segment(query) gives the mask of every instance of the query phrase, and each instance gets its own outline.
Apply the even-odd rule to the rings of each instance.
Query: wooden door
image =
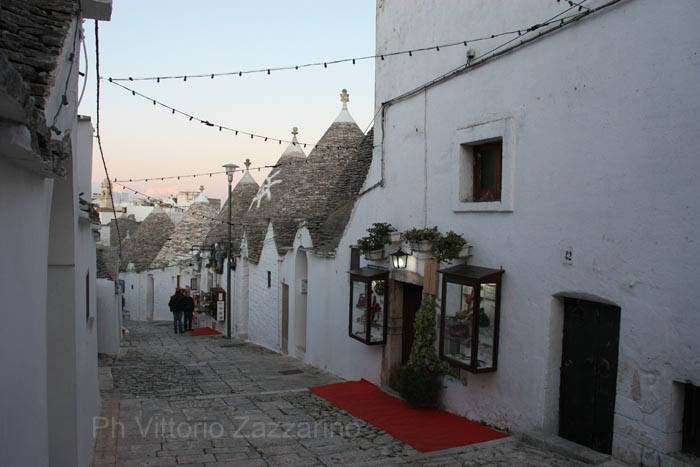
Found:
[[[559,433],[562,437],[604,453],[610,453],[612,448],[614,410],[615,404],[620,318],[620,309],[614,306],[583,300],[566,298],[565,303],[565,312],[560,393],[560,422]]]
[[[415,328],[414,328],[416,312],[421,306],[423,288],[412,284],[404,283],[403,288],[403,309],[402,352],[402,365],[408,361],[414,340]]]
[[[286,284],[282,284],[282,318],[281,341],[281,351],[284,353],[288,353],[288,339],[289,317],[289,286]]]

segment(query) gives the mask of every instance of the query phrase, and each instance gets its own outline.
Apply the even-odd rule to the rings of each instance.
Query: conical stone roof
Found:
[[[115,249],[119,244],[119,236],[121,236],[122,243],[127,238],[132,235],[138,230],[140,223],[136,221],[134,215],[122,215],[116,219],[112,218],[109,223],[110,241],[110,246]]]
[[[243,218],[248,247],[248,259],[254,262],[258,262],[269,223],[272,220],[276,238],[292,230],[293,237],[297,225],[303,220],[304,216],[298,212],[283,211],[281,207],[287,203],[286,199],[294,190],[294,186],[302,181],[302,174],[303,168],[306,164],[306,157],[301,146],[295,138],[298,132],[296,127],[292,131],[293,137],[292,141],[277,161],[276,166],[270,173],[251,200]],[[287,225],[294,225],[293,229],[288,228]],[[282,248],[278,242],[278,252]]]
[[[206,203],[202,202],[194,202],[188,209],[180,222],[178,222],[171,234],[170,238],[165,243],[150,266],[151,269],[163,268],[192,260],[192,247],[201,245],[210,229],[212,219],[218,214],[208,201]]]
[[[335,207],[328,200],[334,197],[343,199],[348,197],[334,195],[333,191],[348,184],[338,183],[339,178],[347,168],[348,161],[352,160],[364,135],[347,110],[348,95],[344,89],[341,98],[343,108],[338,118],[333,122],[307,158],[289,157],[288,148],[277,163],[281,166],[271,172],[251,204],[244,220],[248,245],[249,260],[258,262],[269,222],[272,222],[276,246],[280,255],[284,254],[293,244],[295,235],[299,227],[305,223],[309,228],[315,245],[320,239],[320,228],[310,224],[321,225]]]
[[[316,252],[329,253],[336,249],[349,221],[353,208],[367,176],[372,159],[374,134],[372,129],[363,139],[358,147],[345,161],[339,176],[335,178],[334,185],[330,188],[324,209],[315,217],[310,218],[307,225]]]
[[[231,216],[233,225],[232,228],[232,250],[234,254],[238,254],[240,250],[240,245],[243,234],[243,217],[259,189],[259,185],[249,173],[250,160],[246,159],[246,170],[243,176],[233,189],[231,194],[232,202],[232,207]],[[219,243],[225,243],[228,239],[228,234],[229,204],[227,199],[223,207],[212,223],[209,231],[203,243],[206,247]]]
[[[173,232],[175,226],[168,215],[158,206],[143,220],[140,227],[136,232],[123,242],[122,247],[123,260],[121,264],[121,270],[126,271],[129,263],[133,263],[137,272],[141,272],[149,268],[149,267]]]

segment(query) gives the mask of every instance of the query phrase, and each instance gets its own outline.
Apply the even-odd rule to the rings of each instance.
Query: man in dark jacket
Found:
[[[176,289],[175,294],[171,296],[168,304],[172,313],[173,313],[174,327],[175,334],[177,334],[179,329],[179,333],[184,333],[182,320],[185,307],[185,298],[182,294],[181,289]]]
[[[190,296],[190,292],[186,290],[184,297],[184,323],[185,331],[192,331],[192,323],[194,308],[195,307],[193,298]]]

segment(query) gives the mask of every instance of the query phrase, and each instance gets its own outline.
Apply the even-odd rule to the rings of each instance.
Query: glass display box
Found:
[[[503,270],[464,265],[459,265],[441,270],[442,278],[442,291],[439,351],[440,358],[454,366],[476,373],[496,371],[497,365],[500,311],[501,279]]]
[[[349,332],[349,336],[368,345],[381,345],[386,341],[387,327],[387,317],[388,295],[387,290],[388,272],[384,269],[366,267],[350,271]]]

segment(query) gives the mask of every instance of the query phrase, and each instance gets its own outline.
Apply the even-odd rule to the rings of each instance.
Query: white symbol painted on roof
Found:
[[[281,183],[281,180],[273,180],[273,178],[281,172],[277,171],[272,173],[266,178],[253,199],[248,210],[252,209],[253,205],[257,203],[256,209],[260,207],[261,202],[266,196],[268,201],[271,200],[271,187],[277,184]]]

